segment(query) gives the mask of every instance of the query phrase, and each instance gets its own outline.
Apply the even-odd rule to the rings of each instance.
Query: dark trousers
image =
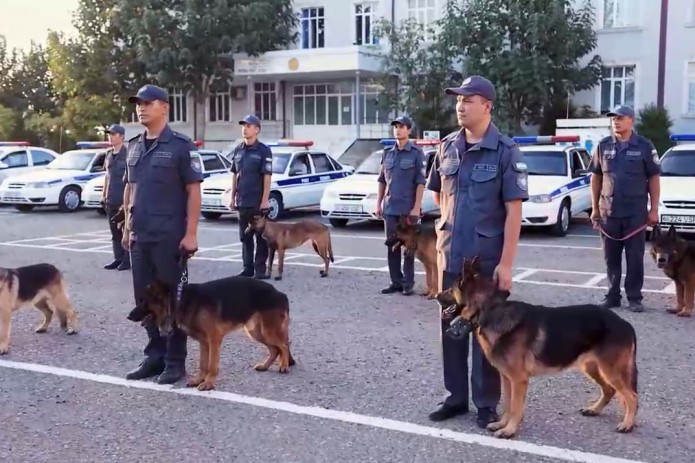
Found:
[[[501,385],[500,374],[487,360],[475,336],[468,335],[461,339],[453,339],[444,333],[449,326],[450,321],[441,320],[441,338],[443,358],[444,385],[450,395],[444,400],[446,404],[454,406],[468,406],[469,400],[468,358],[470,341],[472,344],[472,369],[471,374],[472,400],[477,409],[488,407],[495,409],[500,401],[501,393]],[[443,272],[442,290],[448,289],[458,277],[455,273]]]
[[[180,282],[181,274],[179,267],[179,248],[180,240],[151,243],[140,243],[136,241],[131,243],[131,257],[134,292],[136,303],[141,300],[148,285],[157,277],[169,284],[172,289],[172,296],[174,296],[177,286]],[[183,368],[187,354],[187,335],[176,326],[170,336],[166,337],[161,335],[155,321],[151,319],[145,326],[149,340],[144,350],[144,355],[148,358],[154,360],[164,360],[165,364],[177,366]]]
[[[605,258],[609,288],[606,298],[611,301],[617,302],[621,300],[622,255],[625,250],[626,269],[625,288],[627,299],[631,302],[641,302],[644,277],[644,257],[646,241],[646,230],[639,233],[623,241],[612,240],[601,233]],[[607,234],[619,239],[633,231],[645,223],[647,217],[641,216],[618,218],[606,217],[601,225]]]
[[[130,257],[128,252],[123,248],[122,243],[123,234],[121,230],[118,229],[117,224],[112,222],[113,217],[116,215],[121,205],[107,204],[105,208],[106,209],[111,235],[114,260],[121,262],[128,262]]]
[[[260,232],[255,232],[247,234],[245,232],[254,214],[258,214],[259,210],[252,208],[239,208],[238,213],[239,231],[239,235],[242,246],[242,256],[244,272],[251,274],[255,271],[256,274],[265,274],[268,256],[268,244]],[[254,236],[255,238],[255,257],[254,254]]]
[[[404,288],[412,288],[414,285],[414,265],[415,255],[405,255],[400,248],[394,251],[392,247],[388,247],[387,253],[387,257],[390,277],[392,285]],[[398,215],[385,215],[384,218],[385,233],[387,238],[396,231],[399,219]],[[401,270],[401,260],[403,256],[403,264]]]

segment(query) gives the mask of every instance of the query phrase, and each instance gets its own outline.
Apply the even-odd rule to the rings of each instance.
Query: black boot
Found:
[[[177,382],[182,379],[186,376],[185,366],[178,364],[167,364],[163,371],[159,376],[157,380],[158,384],[172,384]]]
[[[103,266],[105,267],[102,268],[110,270],[118,268],[121,263],[122,262],[118,260],[114,260],[110,263]]]
[[[139,366],[139,367],[127,373],[126,379],[131,380],[138,380],[147,378],[159,375],[163,372],[164,368],[164,361],[160,359],[156,359],[146,358]]]

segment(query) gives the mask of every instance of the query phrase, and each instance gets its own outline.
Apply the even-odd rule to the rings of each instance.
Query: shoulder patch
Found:
[[[517,175],[516,182],[517,185],[521,190],[526,191],[528,190],[528,176],[524,173],[525,174],[521,174]]]
[[[651,152],[653,158],[653,162],[658,165],[659,163],[660,165],[660,159],[659,157],[658,152],[654,147]]]
[[[202,172],[202,164],[200,154],[198,151],[191,151],[189,152],[190,156],[190,165],[192,169],[196,172]]]
[[[514,162],[516,163],[512,163],[512,167],[515,171],[523,173],[526,173],[528,169],[526,163],[522,162]]]

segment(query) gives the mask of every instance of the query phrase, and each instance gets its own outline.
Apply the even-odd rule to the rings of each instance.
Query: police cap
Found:
[[[107,133],[125,135],[125,128],[118,124],[112,124],[105,132]]]
[[[635,114],[633,109],[629,106],[623,105],[616,106],[610,111],[605,115],[609,117],[624,116],[634,118]]]
[[[169,101],[168,95],[167,91],[162,88],[155,85],[148,84],[141,87],[138,91],[136,95],[128,98],[129,103],[137,103],[141,101],[150,102],[158,100],[168,103]]]
[[[488,100],[494,102],[496,98],[496,92],[493,84],[488,79],[475,75],[467,78],[462,82],[461,86],[452,88],[446,88],[445,93],[449,95],[456,95],[467,96],[478,95],[482,96]]]
[[[261,125],[261,121],[257,116],[249,114],[250,115],[246,115],[243,119],[239,120],[239,125],[249,124],[258,126],[260,129]]]
[[[401,124],[406,126],[408,129],[412,129],[413,123],[412,125],[412,121],[409,117],[405,116],[400,116],[391,121],[391,125],[393,126],[397,124]]]

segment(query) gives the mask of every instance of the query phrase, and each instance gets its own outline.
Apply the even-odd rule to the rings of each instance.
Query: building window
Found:
[[[686,113],[689,115],[695,115],[695,61],[687,62],[686,79]]]
[[[370,3],[358,3],[354,5],[355,29],[355,45],[372,45],[377,43],[377,39],[373,35],[374,12],[376,8],[376,4],[369,2]]]
[[[638,7],[634,4],[634,0],[603,0],[603,28],[617,28],[634,26],[638,26],[637,15]]]
[[[616,66],[603,68],[603,75],[601,83],[601,94],[600,109],[603,114],[617,105],[624,105],[635,106],[635,65],[629,66]]]
[[[293,98],[294,112],[294,125],[353,125],[354,84],[350,83],[337,83],[335,84],[325,84],[295,85]]]
[[[187,122],[187,98],[184,91],[177,89],[169,89],[169,122],[176,123],[176,122],[183,123]]]
[[[276,87],[274,81],[269,83],[254,83],[254,110],[256,116],[265,121],[273,121],[277,120],[277,98]]]
[[[303,8],[301,11],[301,16],[300,20],[301,26],[301,30],[302,48],[322,48],[325,46],[324,37],[324,7],[317,7],[315,8]]]
[[[429,36],[427,29],[436,19],[436,0],[408,0],[408,17],[416,19],[418,23],[425,27],[425,39],[428,40]]]
[[[362,124],[388,124],[390,120],[388,111],[384,110],[379,107],[379,99],[383,92],[383,88],[377,85],[363,84],[361,87],[361,92],[360,97],[361,102]]]
[[[208,122],[226,122],[231,121],[231,95],[228,85],[226,90],[211,92],[208,101]]]

